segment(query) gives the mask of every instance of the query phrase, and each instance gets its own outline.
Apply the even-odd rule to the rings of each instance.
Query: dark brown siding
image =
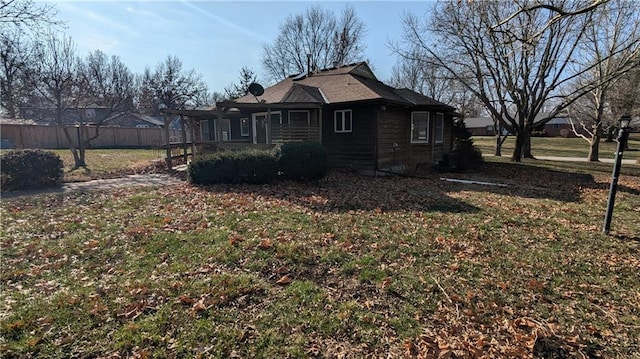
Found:
[[[411,113],[408,109],[390,106],[386,106],[385,108],[378,111],[379,116],[378,127],[379,131],[378,136],[378,169],[387,170],[398,170],[403,171],[407,170],[407,162],[410,150],[410,119]]]
[[[442,160],[451,150],[453,131],[453,119],[452,114],[444,113],[444,130],[442,143],[435,143],[435,128],[436,124],[435,115],[437,111],[420,109],[416,111],[429,111],[429,143],[411,143],[411,115],[412,109],[388,107],[386,111],[380,111],[380,117],[378,139],[378,163],[379,169],[387,169],[413,172],[421,168],[433,166]]]
[[[327,150],[328,154],[329,166],[333,168],[347,168],[361,170],[365,169],[370,170],[375,169],[375,129],[377,106],[370,105],[366,106],[361,105],[359,106],[327,106],[323,108],[322,135],[322,142]],[[336,133],[334,130],[334,112],[337,110],[347,110],[352,109],[352,132],[344,133]]]

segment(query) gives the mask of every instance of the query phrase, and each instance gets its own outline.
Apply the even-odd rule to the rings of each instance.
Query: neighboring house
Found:
[[[82,123],[86,125],[94,125],[100,122],[101,126],[114,127],[131,127],[135,128],[164,127],[164,122],[162,117],[157,117],[135,113],[122,113],[112,114],[109,108],[95,106],[93,107],[65,109],[61,125],[66,126],[73,126]],[[26,120],[30,120],[36,124],[41,125],[53,126],[57,125],[55,118],[55,108],[21,108],[21,117]]]
[[[469,131],[475,136],[496,136],[495,126],[493,121],[491,117],[475,117],[473,118],[464,118],[464,122],[468,131]]]
[[[200,138],[199,144],[215,143],[219,145],[240,147],[248,145],[267,146],[285,142],[308,141],[319,141],[327,148],[330,167],[374,171],[384,170],[412,172],[420,168],[438,164],[451,152],[453,128],[454,108],[408,89],[395,89],[379,81],[365,62],[353,64],[292,76],[266,89],[259,96],[247,95],[232,101],[224,101],[216,104],[216,108],[201,110],[169,110],[164,112],[186,116],[198,133],[194,138]]]
[[[164,127],[164,120],[160,117],[141,114],[135,113],[125,113],[121,114],[115,115],[104,120],[102,126],[108,126],[144,128]]]
[[[545,124],[534,129],[533,134],[538,135],[554,137],[576,137],[573,131],[568,117],[564,116],[557,116],[545,123]],[[476,117],[474,118],[465,118],[464,121],[467,128],[474,136],[495,136],[496,132],[494,123],[491,117]],[[542,113],[537,116],[537,120],[541,119],[548,114],[546,113]],[[576,130],[581,131],[581,126],[576,122]],[[506,134],[506,130],[503,130],[503,134]]]
[[[541,135],[552,137],[565,137],[563,138],[577,137],[572,128],[569,117],[557,117],[552,119],[544,125],[542,129],[537,129]],[[583,132],[581,124],[576,121],[575,127],[578,132]]]

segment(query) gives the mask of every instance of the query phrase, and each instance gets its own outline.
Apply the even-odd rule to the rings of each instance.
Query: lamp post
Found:
[[[618,142],[611,182],[609,195],[603,230],[603,234],[609,234],[611,223],[617,188],[617,185],[623,153],[628,135],[628,131],[630,127],[631,117],[628,115],[624,115],[619,119],[620,127],[617,139]]]

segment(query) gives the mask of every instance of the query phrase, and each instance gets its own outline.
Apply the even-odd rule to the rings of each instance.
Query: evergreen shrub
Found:
[[[472,134],[466,127],[465,122],[461,119],[454,122],[453,133],[453,149],[452,151],[453,169],[462,172],[476,167],[483,162],[482,151],[473,144]]]
[[[230,184],[239,183],[264,184],[273,182],[277,176],[277,170],[275,157],[270,152],[253,150],[244,150],[240,151],[231,151],[219,152],[210,155],[197,158],[189,164],[188,173],[189,182],[196,184],[218,184],[223,183]]]
[[[0,157],[0,178],[2,190],[32,189],[55,186],[61,184],[64,176],[63,169],[63,162],[56,153],[40,150],[29,150],[19,150],[7,152]]]
[[[322,144],[317,142],[296,142],[294,143],[285,143],[276,148],[275,152],[279,171],[282,178],[297,181],[304,182],[322,179],[327,174],[328,164],[327,154],[326,150]]]

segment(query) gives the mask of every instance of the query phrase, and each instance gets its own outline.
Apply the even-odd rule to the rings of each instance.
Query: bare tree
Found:
[[[19,105],[24,102],[28,84],[24,77],[26,68],[32,60],[31,55],[31,42],[23,32],[14,30],[6,31],[0,38],[0,106],[2,109],[2,115],[8,118],[16,118],[19,113]]]
[[[365,31],[365,27],[355,14],[353,8],[347,6],[339,20],[330,10],[324,10],[318,6],[314,6],[307,9],[304,14],[290,15],[280,27],[280,32],[276,39],[270,44],[265,45],[263,49],[263,66],[273,80],[277,81],[286,78],[289,74],[302,73],[310,70],[330,67],[335,63],[343,63],[353,61],[362,57],[364,46],[362,41]]]
[[[32,107],[38,107],[43,110],[51,110],[56,126],[62,126],[71,110],[77,107],[80,101],[78,87],[79,82],[78,75],[78,61],[74,44],[70,37],[60,37],[53,33],[49,33],[45,38],[34,46],[34,58],[38,60],[33,62],[33,66],[28,68],[26,76],[29,80],[32,91],[30,95],[30,103]],[[71,147],[70,149],[74,157],[75,168],[86,166],[78,151],[79,143],[75,146],[77,133],[73,133],[70,127],[62,127],[66,138]]]
[[[498,119],[507,130],[516,135],[516,144],[511,160],[520,161],[522,157],[533,157],[530,150],[530,137],[533,129],[545,124],[583,95],[591,91],[596,84],[590,83],[569,93],[559,91],[574,79],[596,67],[595,63],[578,66],[575,62],[580,46],[593,19],[592,12],[588,12],[581,16],[563,16],[553,21],[555,13],[543,7],[520,13],[498,27],[493,26],[522,8],[522,4],[509,2],[446,2],[438,4],[431,18],[421,21],[413,15],[405,16],[404,23],[407,42],[405,46],[411,49],[417,47],[425,51],[431,61],[461,83],[479,99],[492,117]],[[576,2],[567,0],[555,3],[560,9],[571,8]],[[401,56],[407,56],[407,51],[397,45],[395,49]],[[613,81],[610,77],[598,81]],[[626,43],[627,48],[634,43]],[[542,112],[546,106],[548,111]]]
[[[366,33],[366,29],[363,23],[359,21],[353,7],[351,6],[346,6],[343,11],[341,16],[337,23],[337,27],[334,32],[332,41],[333,49],[331,57],[333,63],[343,64],[360,59],[364,51],[364,46],[362,39]]]
[[[574,2],[575,6],[568,8],[566,8],[564,3],[556,4],[552,2],[543,2],[539,0],[535,1],[523,0],[514,0],[514,3],[518,6],[517,10],[493,26],[494,30],[504,25],[515,18],[525,13],[541,9],[547,10],[555,15],[548,20],[547,25],[549,26],[564,17],[577,16],[596,11],[600,7],[605,5],[611,0],[591,0],[591,2]]]
[[[83,132],[79,131],[79,140],[77,152],[74,156],[76,168],[86,167],[85,152],[92,141],[101,135],[101,127],[109,120],[133,111],[133,100],[135,92],[135,77],[126,65],[116,56],[108,56],[99,50],[95,50],[83,60],[79,60],[77,67],[77,85],[78,89],[76,107],[82,109],[97,107],[100,111],[94,112],[90,120],[94,130],[92,135],[85,138]],[[79,116],[79,127],[86,125],[84,116]]]
[[[6,117],[15,118],[18,114],[18,107],[23,100],[27,84],[23,77],[31,52],[32,42],[38,35],[42,36],[45,29],[62,25],[63,23],[55,18],[57,12],[54,5],[27,0],[0,0],[0,59],[1,63],[0,78],[0,109]]]
[[[612,111],[614,120],[619,118],[620,115],[627,114],[635,118],[640,117],[640,65],[638,65],[617,79],[610,92],[609,101]]]
[[[54,5],[30,0],[0,0],[0,29],[2,33],[11,28],[27,29],[31,31],[38,30],[43,30],[51,26],[57,26],[63,23],[56,19],[57,11]]]
[[[623,113],[630,113],[632,105],[628,106],[622,103],[613,101],[613,91],[624,82],[617,79],[640,66],[640,16],[640,8],[637,4],[622,0],[614,0],[606,3],[593,13],[594,19],[585,35],[585,41],[581,47],[581,56],[578,60],[584,65],[595,64],[593,68],[576,79],[575,87],[579,88],[594,84],[589,92],[569,107],[573,129],[575,134],[589,142],[590,148],[588,161],[599,161],[599,144],[605,130],[611,126],[615,126],[615,118]],[[635,89],[627,87],[625,92],[632,94]],[[635,46],[629,47],[628,44],[634,42]],[[632,79],[631,75],[625,78]]]
[[[165,61],[158,64],[153,72],[147,68],[139,80],[139,84],[138,97],[139,105],[144,112],[154,115],[160,115],[163,109],[181,109],[196,108],[201,106],[204,98],[203,94],[208,94],[208,89],[206,84],[202,81],[201,76],[192,69],[188,70],[183,69],[182,63],[177,56],[168,56]]]

